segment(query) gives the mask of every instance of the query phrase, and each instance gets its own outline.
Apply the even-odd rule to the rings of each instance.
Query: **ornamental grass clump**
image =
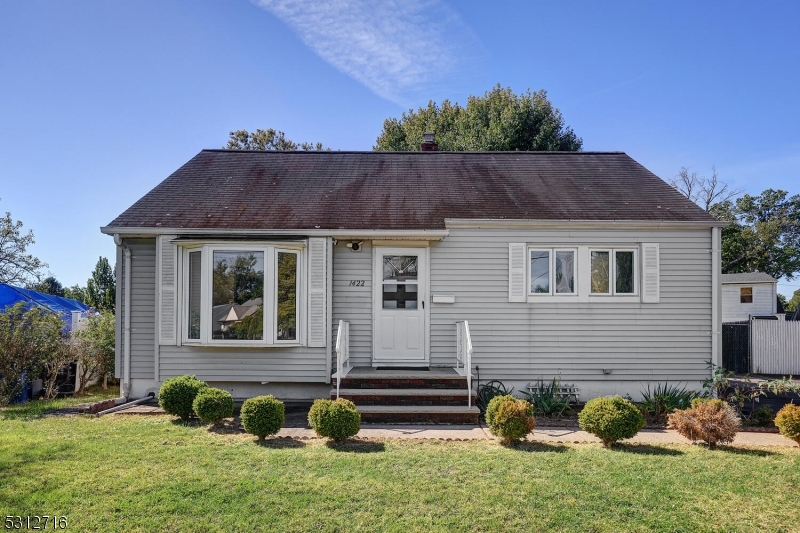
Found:
[[[264,440],[266,436],[275,434],[283,427],[285,416],[285,408],[284,404],[272,395],[267,395],[247,399],[243,404],[240,413],[242,424],[246,432],[257,436],[260,440]]]
[[[185,375],[168,379],[163,383],[159,391],[158,396],[159,404],[162,409],[169,414],[178,416],[185,420],[190,418],[194,412],[193,403],[198,393],[209,386],[206,383],[191,375]]]
[[[708,444],[709,449],[715,449],[718,443],[728,443],[733,441],[741,426],[741,420],[733,408],[728,403],[718,399],[694,399],[689,409],[676,411],[669,415],[669,426],[675,429],[680,434],[693,442],[700,440]]]
[[[198,393],[193,402],[193,409],[195,413],[202,422],[216,425],[222,420],[233,416],[234,406],[234,402],[231,394],[227,391],[221,389],[208,387],[203,389]]]
[[[492,398],[487,407],[486,414],[486,422],[492,434],[501,438],[503,443],[507,445],[528,435],[535,428],[534,405],[526,400],[516,398],[510,395],[503,395]]]
[[[646,423],[641,413],[632,402],[619,396],[598,397],[587,402],[584,408],[578,415],[579,424],[582,429],[599,437],[605,447],[610,447],[619,440],[633,438]]]
[[[800,445],[800,406],[792,404],[786,404],[775,416],[774,422],[782,435],[796,442]]]
[[[309,424],[319,436],[330,438],[337,442],[341,442],[348,438],[356,435],[360,429],[361,417],[354,403],[343,398],[332,401],[327,399],[319,399],[315,400],[308,414]]]

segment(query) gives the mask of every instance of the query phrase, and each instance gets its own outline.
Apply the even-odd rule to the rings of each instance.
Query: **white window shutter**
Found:
[[[159,345],[175,345],[177,336],[177,308],[176,304],[177,284],[177,246],[171,242],[177,236],[171,235],[163,235],[157,238],[157,263],[158,275],[156,280],[158,289],[158,301]]]
[[[308,280],[308,347],[326,347],[326,312],[327,308],[326,299],[326,289],[327,271],[326,266],[327,255],[326,250],[327,238],[310,238],[308,248],[309,275]]]
[[[659,256],[659,243],[642,243],[642,268],[643,272],[642,279],[642,303],[658,303],[660,300],[660,279]]]
[[[526,243],[509,243],[509,302],[526,302]]]

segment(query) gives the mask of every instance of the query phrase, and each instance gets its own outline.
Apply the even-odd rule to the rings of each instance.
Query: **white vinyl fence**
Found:
[[[756,373],[800,376],[800,322],[795,321],[771,320],[763,320],[753,319],[751,323],[751,370]]]

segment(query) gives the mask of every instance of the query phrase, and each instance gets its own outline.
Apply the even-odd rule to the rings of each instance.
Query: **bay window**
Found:
[[[182,337],[185,344],[240,346],[260,346],[286,344],[299,344],[300,298],[302,245],[237,244],[209,244],[184,247],[182,255],[183,267],[183,287]]]

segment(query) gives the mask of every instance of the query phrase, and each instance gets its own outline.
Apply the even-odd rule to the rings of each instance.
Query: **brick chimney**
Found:
[[[435,141],[435,136],[434,132],[425,132],[423,135],[423,141],[421,145],[420,144],[421,151],[438,151],[438,145]]]

